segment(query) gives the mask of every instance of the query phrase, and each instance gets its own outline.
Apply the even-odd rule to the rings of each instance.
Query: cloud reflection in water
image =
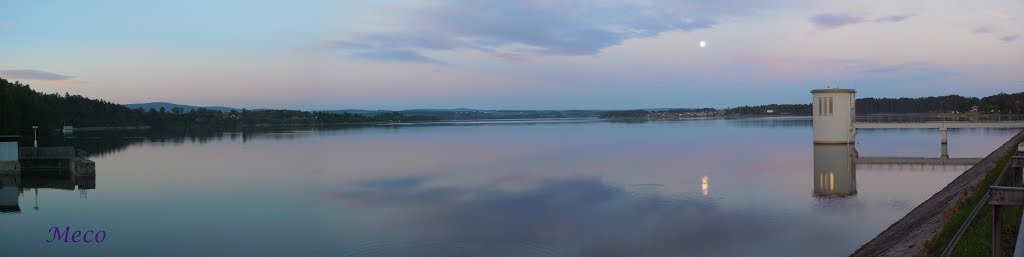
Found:
[[[789,244],[795,239],[813,237],[828,231],[787,231],[788,224],[801,221],[783,215],[743,210],[721,211],[717,198],[696,194],[667,196],[660,193],[659,184],[619,186],[609,185],[597,177],[542,178],[525,188],[505,189],[488,186],[431,186],[429,177],[397,177],[363,181],[331,193],[331,197],[358,209],[391,208],[401,211],[390,228],[401,227],[402,232],[423,235],[419,240],[429,240],[431,247],[417,247],[417,255],[426,256],[449,254],[460,245],[475,245],[473,253],[482,254],[488,249],[526,245],[559,246],[544,250],[545,255],[524,255],[529,256],[664,256],[668,255],[733,256],[757,256],[758,245]],[[378,237],[376,247],[404,248],[405,243],[398,242],[384,243],[390,239]],[[738,243],[755,245],[749,247],[730,247]],[[395,254],[403,251],[393,249],[385,252]],[[368,251],[356,246],[352,251]],[[780,233],[789,237],[779,237]]]

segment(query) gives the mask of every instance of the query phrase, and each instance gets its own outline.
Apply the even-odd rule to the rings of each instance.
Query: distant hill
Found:
[[[354,109],[344,109],[340,110],[328,110],[324,112],[343,114],[341,113],[357,114],[370,114],[385,113],[392,112],[394,111],[386,110],[374,110]]]
[[[519,119],[542,118],[590,118],[598,116],[605,111],[593,110],[488,110],[465,108],[452,108],[450,109],[417,109],[395,110],[372,110],[354,109],[330,110],[325,112],[340,114],[344,113],[368,115],[377,115],[391,113],[397,113],[405,115],[418,115],[436,117],[443,120],[464,120],[487,119]]]
[[[482,112],[483,110],[472,109],[464,108],[456,108],[454,109],[410,109],[395,111],[397,110],[376,110],[354,109],[328,110],[327,112],[342,114],[340,113],[361,114],[372,114],[387,113],[396,112],[405,114],[406,113],[443,113],[466,112]]]
[[[125,104],[125,106],[131,109],[141,108],[145,111],[147,111],[151,108],[158,110],[162,107],[169,112],[172,108],[177,107],[182,108],[184,112],[188,112],[195,109],[204,108],[210,110],[225,112],[229,112],[233,110],[238,111],[242,110],[238,108],[219,106],[197,106],[185,105],[163,102],[151,102],[149,103]]]
[[[590,118],[597,117],[605,111],[583,110],[486,110],[459,108],[457,109],[415,109],[399,111],[399,113],[407,115],[423,115],[437,117],[443,120],[463,120],[486,119],[523,119],[546,118]]]
[[[409,109],[401,111],[403,112],[471,112],[486,111],[484,110],[473,109],[467,108],[455,108],[453,109]]]

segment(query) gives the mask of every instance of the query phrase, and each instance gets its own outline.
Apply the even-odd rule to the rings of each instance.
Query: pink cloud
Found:
[[[46,83],[53,84],[51,85],[66,86],[79,86],[84,83],[82,81],[72,80],[63,81],[59,80],[54,80],[56,81],[43,81]]]
[[[28,69],[12,69],[8,70],[0,70],[0,77],[12,80],[20,80],[35,81],[53,85],[70,86],[77,86],[83,84],[83,81],[77,80],[73,80],[75,77],[45,71]]]

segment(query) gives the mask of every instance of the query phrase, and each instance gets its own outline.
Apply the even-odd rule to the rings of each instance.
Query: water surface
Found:
[[[769,119],[668,121],[633,123],[593,121],[487,122],[303,129],[167,137],[148,135],[78,134],[66,141],[91,152],[98,171],[93,185],[30,178],[6,179],[0,191],[0,205],[16,205],[19,211],[0,215],[0,255],[185,256],[846,256],[944,186],[970,166],[905,164],[877,165],[854,164],[857,157],[941,157],[938,130],[861,130],[855,147],[813,145],[809,118],[779,118]],[[1013,135],[1016,130],[966,129],[949,131],[949,157],[983,157]],[[108,231],[107,240],[98,244],[46,243],[52,226]]]

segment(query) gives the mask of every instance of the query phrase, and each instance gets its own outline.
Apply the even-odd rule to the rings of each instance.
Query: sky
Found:
[[[43,92],[67,92],[124,104],[160,101],[197,105],[316,110],[349,109],[473,108],[486,109],[620,109],[674,107],[727,107],[775,103],[809,103],[811,89],[832,87],[857,89],[858,97],[914,97],[956,94],[979,97],[1024,91],[1024,0],[922,1],[599,0],[589,1],[566,0],[484,1],[480,0],[270,1],[119,1],[32,1],[0,0],[0,77],[29,84]]]

